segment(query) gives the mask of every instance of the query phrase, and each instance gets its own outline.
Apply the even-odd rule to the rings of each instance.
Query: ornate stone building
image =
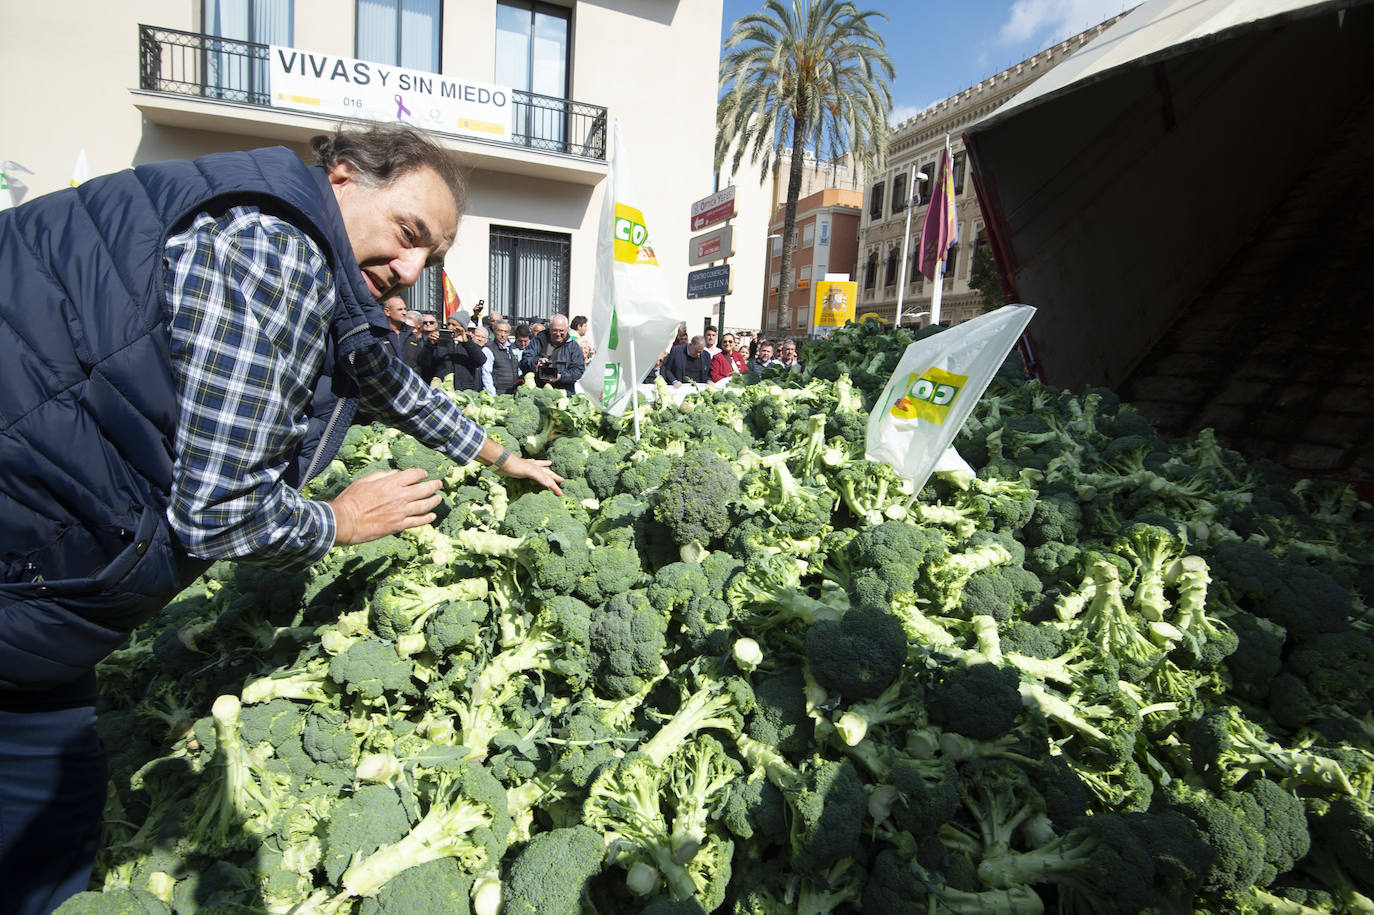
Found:
[[[886,172],[871,180],[865,192],[858,250],[859,314],[874,314],[890,324],[896,317],[899,283],[905,280],[902,325],[927,324],[934,285],[915,269],[921,231],[941,150],[948,135],[953,157],[959,231],[957,245],[950,250],[943,278],[940,323],[953,324],[973,318],[984,310],[981,295],[969,287],[969,273],[977,248],[984,243],[982,218],[962,141],[963,130],[1000,106],[1119,19],[1119,15],[1059,43],[932,106],[894,127],[889,137]],[[903,271],[903,237],[909,204],[913,206]],[[928,181],[913,180],[913,171],[927,175]]]

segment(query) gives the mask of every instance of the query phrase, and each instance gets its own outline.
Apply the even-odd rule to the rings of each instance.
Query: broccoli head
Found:
[[[727,461],[714,451],[701,447],[694,447],[674,464],[652,498],[654,517],[668,528],[674,541],[679,544],[697,543],[708,545],[725,534],[730,525],[730,507],[740,494],[739,481]]]

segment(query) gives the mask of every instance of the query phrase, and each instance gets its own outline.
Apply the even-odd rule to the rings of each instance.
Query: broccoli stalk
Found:
[[[1193,768],[1210,782],[1226,789],[1233,788],[1252,771],[1278,778],[1285,785],[1308,784],[1327,789],[1336,789],[1348,795],[1357,794],[1340,764],[1334,759],[1304,750],[1285,747],[1269,740],[1261,730],[1244,718],[1233,705],[1210,711],[1195,722],[1189,733],[1189,743]]]
[[[1089,573],[1094,589],[1083,615],[1075,621],[1075,628],[1081,629],[1099,650],[1124,662],[1151,668],[1164,653],[1138,629],[1123,601],[1119,570],[1111,562],[1097,556],[1089,562]]]
[[[401,840],[381,847],[370,855],[354,860],[340,878],[343,888],[334,901],[355,897],[374,897],[387,882],[408,868],[445,857],[454,857],[470,872],[489,862],[490,849],[472,833],[477,830],[492,826],[506,815],[503,796],[499,791],[493,794],[480,776],[491,777],[466,764],[458,767],[438,770],[430,803],[424,815]]]
[[[684,864],[692,860],[707,840],[707,820],[714,815],[726,797],[727,790],[741,774],[740,764],[728,756],[719,742],[707,735],[701,735],[671,757],[667,780],[671,791],[675,814],[669,841],[674,861]]]

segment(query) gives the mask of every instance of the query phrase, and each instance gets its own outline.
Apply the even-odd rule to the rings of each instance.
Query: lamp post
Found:
[[[899,270],[899,286],[895,313],[896,317],[894,324],[897,328],[901,326],[903,301],[906,282],[906,270],[908,258],[909,237],[911,216],[915,201],[915,183],[918,179],[923,182],[929,179],[925,172],[918,172],[914,164],[911,168],[911,177],[909,181],[905,223],[902,250],[902,258]]]

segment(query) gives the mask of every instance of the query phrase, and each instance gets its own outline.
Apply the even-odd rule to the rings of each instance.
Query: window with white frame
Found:
[[[205,34],[222,38],[260,44],[291,46],[293,42],[293,0],[203,0],[202,13]],[[241,50],[237,52],[208,50],[206,57],[206,93],[209,97],[263,104],[269,101],[267,61],[254,59]]]
[[[812,276],[812,265],[809,264],[801,267],[798,273],[797,288],[805,288],[810,285]]]
[[[803,229],[802,247],[808,247],[813,246],[815,234],[815,223],[808,223]]]
[[[412,69],[438,73],[441,69],[440,41],[442,0],[357,0],[356,15],[356,56],[360,59]]]
[[[828,245],[830,238],[830,224],[829,220],[823,219],[819,221],[819,234],[818,245]]]

